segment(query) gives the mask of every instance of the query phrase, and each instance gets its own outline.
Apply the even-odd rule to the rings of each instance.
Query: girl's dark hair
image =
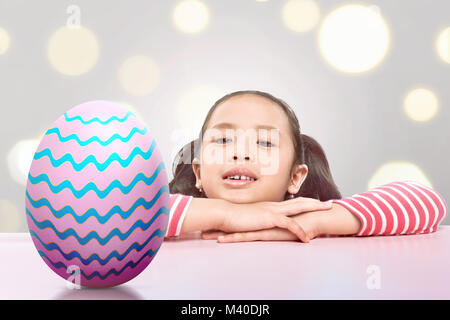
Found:
[[[306,164],[308,168],[308,174],[299,191],[294,197],[306,197],[318,199],[322,201],[342,198],[337,186],[333,180],[325,153],[319,143],[311,137],[300,132],[300,126],[297,118],[294,112],[288,104],[268,93],[259,91],[250,90],[234,92],[224,96],[216,102],[209,111],[203,125],[198,138],[194,140],[182,147],[175,157],[172,169],[174,178],[169,183],[170,194],[177,193],[206,198],[206,194],[200,192],[195,186],[196,180],[192,166],[192,162],[194,158],[200,159],[199,155],[201,147],[202,140],[210,119],[215,109],[224,101],[234,96],[246,94],[252,94],[264,97],[274,102],[281,107],[287,116],[289,121],[290,131],[294,146],[295,153],[293,165]],[[289,194],[286,193],[285,200]]]

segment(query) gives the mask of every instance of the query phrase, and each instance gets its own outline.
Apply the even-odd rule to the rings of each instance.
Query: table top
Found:
[[[0,299],[183,299],[230,300],[253,299],[259,300],[272,299],[276,300],[319,299],[450,299],[450,226],[441,226],[436,233],[420,235],[316,238],[309,243],[290,241],[263,241],[232,243],[218,243],[214,240],[202,240],[196,232],[177,239],[165,239],[158,253],[148,267],[134,279],[117,287],[104,289],[70,289],[66,281],[54,273],[39,256],[28,233],[0,233],[1,276]]]

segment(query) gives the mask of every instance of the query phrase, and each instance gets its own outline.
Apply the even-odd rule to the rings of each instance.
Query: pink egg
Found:
[[[81,104],[69,110],[54,122],[41,141],[32,161],[28,177],[25,200],[26,204],[26,214],[29,230],[36,248],[47,265],[60,276],[72,282],[89,287],[108,287],[125,283],[140,274],[152,261],[162,244],[168,223],[170,202],[167,172],[155,140],[145,125],[129,110],[119,105],[105,101],[94,101]]]

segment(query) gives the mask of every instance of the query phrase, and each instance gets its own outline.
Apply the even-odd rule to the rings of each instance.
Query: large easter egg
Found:
[[[88,287],[108,287],[121,284],[137,276],[149,265],[162,244],[168,223],[170,205],[167,173],[155,140],[145,125],[129,110],[119,105],[105,101],[94,101],[81,104],[69,110],[54,122],[41,141],[34,155],[29,172],[26,190],[26,215],[30,234],[38,252],[48,266],[64,279]]]

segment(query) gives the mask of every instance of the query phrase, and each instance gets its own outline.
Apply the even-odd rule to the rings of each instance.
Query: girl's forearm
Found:
[[[352,213],[344,207],[338,204],[333,203],[330,210],[315,212],[320,215],[319,226],[320,232],[321,234],[338,235],[352,235],[356,234],[360,230],[361,224],[360,220]]]
[[[204,231],[216,229],[220,229],[224,222],[227,212],[237,209],[232,206],[237,205],[223,199],[205,198],[195,198],[194,196],[187,210],[181,229],[181,233],[186,233],[198,231]],[[341,235],[352,235],[357,233],[360,228],[361,222],[355,215],[339,204],[333,203],[332,208],[328,210],[312,211],[298,215],[300,225],[306,223],[317,228],[320,234]]]
[[[225,215],[229,208],[230,202],[222,199],[202,198],[195,198],[194,196],[188,208],[180,232],[185,233],[197,231],[204,231],[214,229],[218,229],[222,224]]]

